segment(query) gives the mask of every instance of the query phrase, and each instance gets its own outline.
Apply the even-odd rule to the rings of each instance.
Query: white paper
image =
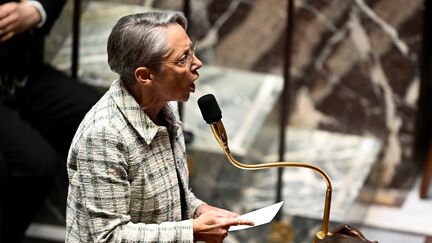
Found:
[[[280,209],[284,201],[281,201],[281,202],[253,211],[250,212],[239,216],[238,218],[246,219],[250,220],[254,222],[254,226],[245,225],[231,226],[228,231],[234,231],[254,227],[268,223],[272,220]]]

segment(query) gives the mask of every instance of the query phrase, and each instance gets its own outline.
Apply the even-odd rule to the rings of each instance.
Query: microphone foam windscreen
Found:
[[[212,94],[207,94],[198,99],[198,105],[201,111],[201,113],[203,117],[207,124],[210,124],[221,120],[222,116],[222,113],[217,102],[215,98]]]

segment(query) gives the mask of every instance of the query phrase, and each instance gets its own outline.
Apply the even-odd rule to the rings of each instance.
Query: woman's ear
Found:
[[[138,82],[139,83],[143,85],[151,85],[153,80],[153,71],[150,69],[146,67],[139,67],[137,68],[136,68],[134,73],[135,77],[135,78]]]

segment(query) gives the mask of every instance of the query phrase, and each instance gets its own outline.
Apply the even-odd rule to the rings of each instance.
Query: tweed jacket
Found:
[[[188,174],[182,125],[179,119],[176,103],[170,102],[162,110],[167,123],[167,127],[154,124],[127,90],[121,81],[117,80],[113,83],[108,91],[87,114],[81,123],[72,142],[67,161],[69,184],[66,218],[66,242],[74,243],[105,242],[193,242],[192,217],[197,207],[203,203],[189,190]],[[183,185],[185,193],[188,219],[182,221],[179,185]],[[179,181],[176,169],[178,170],[181,183]]]

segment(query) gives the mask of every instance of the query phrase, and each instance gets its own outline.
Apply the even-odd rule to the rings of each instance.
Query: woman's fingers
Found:
[[[229,226],[246,225],[253,226],[254,224],[254,222],[250,220],[246,219],[243,219],[238,217],[236,218],[224,218],[224,222],[223,225],[225,226]]]

